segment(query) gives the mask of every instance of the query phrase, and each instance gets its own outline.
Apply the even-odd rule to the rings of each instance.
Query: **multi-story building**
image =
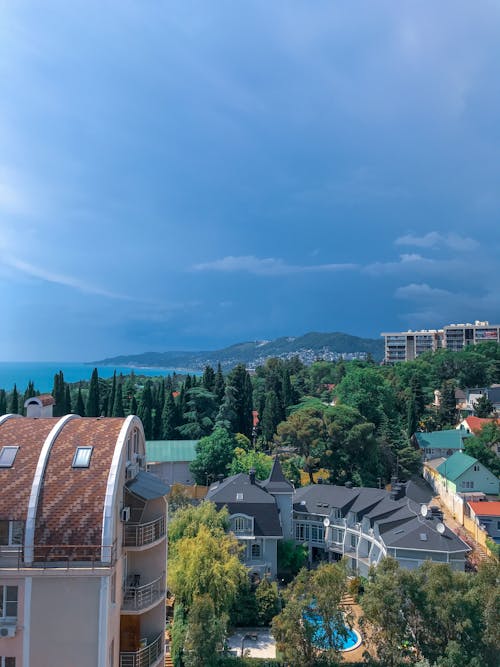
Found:
[[[0,418],[0,654],[2,667],[154,667],[163,663],[165,622],[167,487],[145,470],[145,442],[142,424],[138,418],[82,418],[74,414],[60,418],[5,415]],[[28,415],[39,414],[48,406],[33,400],[27,407]]]
[[[409,361],[415,359],[422,353],[444,348],[454,351],[459,351],[470,345],[482,342],[500,342],[500,325],[490,325],[488,321],[482,321],[476,320],[474,324],[470,323],[464,324],[452,324],[445,326],[441,329],[395,332],[385,332],[381,334],[385,340],[385,363],[394,363],[400,361]]]

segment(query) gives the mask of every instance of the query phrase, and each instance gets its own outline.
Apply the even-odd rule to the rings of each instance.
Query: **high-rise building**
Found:
[[[477,321],[473,324],[469,323],[465,324],[450,324],[440,329],[434,329],[414,331],[410,330],[401,332],[386,332],[381,334],[385,339],[385,363],[394,363],[400,361],[409,361],[414,359],[425,352],[444,348],[454,351],[459,351],[472,344],[491,341],[500,343],[500,325],[490,325],[488,321]]]

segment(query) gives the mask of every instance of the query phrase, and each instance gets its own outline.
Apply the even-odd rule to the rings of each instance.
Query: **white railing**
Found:
[[[122,608],[125,611],[139,611],[149,607],[165,596],[165,572],[163,572],[161,577],[151,582],[141,586],[127,585],[124,589]]]
[[[166,516],[161,516],[147,523],[134,524],[136,523],[128,523],[124,524],[124,534],[123,543],[125,547],[141,547],[153,543],[166,536]]]
[[[144,647],[134,652],[120,652],[120,667],[150,667],[156,663],[162,656],[164,652],[164,637],[162,633]]]

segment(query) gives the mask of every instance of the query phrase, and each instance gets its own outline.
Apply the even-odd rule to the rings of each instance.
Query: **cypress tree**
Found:
[[[250,377],[246,369],[244,364],[238,364],[232,371],[228,378],[228,384],[231,384],[236,390],[237,416],[237,422],[236,426],[237,432],[242,433],[248,437],[251,437],[252,429],[252,413],[253,403],[252,398],[253,390]]]
[[[176,438],[177,415],[177,410],[173,396],[171,391],[166,392],[165,400],[162,412],[162,425],[161,438],[167,440]]]
[[[123,403],[123,396],[122,383],[118,382],[116,389],[115,400],[114,400],[112,417],[124,417],[125,415]]]
[[[133,395],[131,400],[130,403],[130,410],[129,414],[133,415],[137,415],[138,411],[138,406],[136,397]]]
[[[151,440],[153,435],[152,409],[153,399],[152,401],[151,382],[148,380],[143,390],[141,397],[141,402],[139,408],[138,415],[142,421],[146,440]]]
[[[156,393],[154,405],[153,433],[153,437],[156,441],[162,439],[162,413],[165,402],[165,385],[163,379],[159,383],[158,391]]]
[[[276,394],[271,391],[266,393],[265,403],[261,423],[262,432],[265,439],[268,442],[272,441],[277,425],[281,422],[280,413],[280,408]]]
[[[231,433],[236,433],[237,423],[238,421],[237,408],[236,389],[231,385],[226,385],[224,398],[220,406],[214,426],[223,428]]]
[[[113,416],[114,412],[114,405],[116,394],[116,370],[114,370],[111,389],[107,407],[107,416]]]
[[[7,413],[7,402],[6,393],[4,389],[0,389],[0,415],[3,415]]]
[[[75,410],[76,414],[82,417],[85,417],[85,409],[84,402],[82,396],[81,390],[81,386],[79,385],[78,389],[77,400]]]
[[[215,382],[215,373],[213,368],[209,365],[205,366],[202,378],[202,386],[210,392],[214,392]]]
[[[65,414],[70,414],[72,411],[72,407],[71,396],[69,386],[67,383],[65,386],[65,402],[64,400],[65,408]]]
[[[407,417],[407,437],[411,438],[416,431],[418,422],[417,408],[415,395],[412,393],[409,402],[408,400]]]
[[[36,394],[34,386],[34,383],[30,380],[28,383],[27,387],[24,394],[24,398],[23,402],[35,396]]]
[[[191,390],[192,384],[192,379],[190,374],[187,374],[184,384],[184,388],[185,392],[188,392],[190,388]]]
[[[220,363],[218,362],[217,371],[215,375],[213,392],[215,394],[218,405],[220,405],[224,397],[225,387],[225,382]]]
[[[86,413],[88,417],[96,417],[100,416],[99,381],[97,368],[94,368],[91,377],[89,388],[89,392],[88,396],[87,401]]]
[[[52,393],[55,403],[53,410],[53,415],[57,417],[64,416],[62,415],[66,414],[65,407],[65,384],[63,372],[60,370],[54,377],[54,383]]]
[[[11,397],[10,412],[12,414],[18,414],[19,412],[19,397],[17,387],[15,383],[14,385]]]
[[[439,417],[441,426],[452,427],[455,425],[457,415],[455,393],[455,385],[452,380],[448,380],[443,383],[441,390],[441,395],[439,411]]]

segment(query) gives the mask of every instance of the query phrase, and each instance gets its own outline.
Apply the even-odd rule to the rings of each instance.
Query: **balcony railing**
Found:
[[[133,523],[126,523],[124,526],[124,539],[123,543],[125,547],[141,547],[153,543],[166,536],[166,517],[163,515],[149,522],[137,524]]]
[[[10,567],[19,569],[28,567],[39,568],[57,568],[61,569],[80,568],[93,568],[110,567],[115,563],[117,554],[116,543],[111,545],[91,544],[84,545],[64,544],[53,544],[49,545],[35,544],[32,548],[32,560],[28,564],[25,560],[25,547],[1,547],[0,552],[1,567]]]
[[[128,585],[124,588],[124,592],[122,606],[122,610],[127,611],[140,611],[150,607],[165,596],[165,571],[161,577],[147,584],[141,586],[137,585]],[[138,579],[137,574],[132,576]]]
[[[152,641],[142,648],[135,652],[120,652],[120,667],[150,667],[156,663],[162,656],[164,652],[164,636],[162,632]]]

